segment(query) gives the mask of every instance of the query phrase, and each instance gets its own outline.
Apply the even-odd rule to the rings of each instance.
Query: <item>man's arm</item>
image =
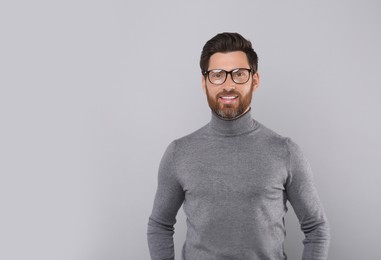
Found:
[[[172,142],[168,147],[163,156],[159,167],[158,178],[158,185],[152,212],[148,222],[147,236],[149,249],[152,260],[174,260],[174,245],[173,241],[174,225],[176,222],[176,215],[184,200],[184,192],[177,179],[175,165],[175,142]]]
[[[298,145],[294,143],[291,139],[287,138],[286,140],[289,152],[289,162],[288,177],[286,185],[286,190],[287,196],[300,222],[301,228],[305,235],[305,239],[303,240],[304,248],[302,260],[327,260],[330,237],[328,222],[324,210],[313,182],[312,172],[309,164]]]

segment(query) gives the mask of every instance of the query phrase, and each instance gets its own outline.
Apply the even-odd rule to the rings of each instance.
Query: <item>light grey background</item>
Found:
[[[0,259],[91,260],[150,259],[146,242],[146,227],[156,188],[158,163],[169,142],[199,128],[210,120],[210,111],[202,90],[198,63],[202,45],[217,33],[225,31],[238,31],[251,40],[260,58],[261,86],[253,96],[252,116],[278,133],[293,138],[302,148],[314,170],[316,184],[331,224],[332,240],[329,260],[380,259],[381,208],[380,169],[381,130],[380,115],[381,5],[379,1],[154,1],[38,1],[0,1],[0,87],[0,174]],[[291,259],[301,259],[302,239],[294,213],[290,210],[286,220],[287,230],[286,251]],[[177,260],[185,235],[185,219],[181,208],[175,237]]]

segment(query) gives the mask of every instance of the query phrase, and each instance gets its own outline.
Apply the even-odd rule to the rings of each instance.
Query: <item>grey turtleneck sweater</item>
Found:
[[[301,228],[305,235],[304,243],[303,260],[322,260],[327,258],[329,242],[329,231],[326,217],[313,182],[311,169],[299,146],[290,139],[281,136],[252,118],[249,111],[238,119],[227,121],[221,119],[213,113],[210,123],[191,134],[174,141],[169,145],[161,161],[158,174],[158,186],[152,212],[148,224],[148,243],[152,260],[174,260],[174,251],[173,236],[177,213],[182,204],[187,218],[187,233],[182,252],[182,260],[287,260],[284,250],[285,228],[284,217],[287,211],[286,202],[290,202],[300,222]]]

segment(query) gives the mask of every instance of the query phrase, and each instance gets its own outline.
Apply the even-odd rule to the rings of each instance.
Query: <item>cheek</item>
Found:
[[[218,91],[218,89],[217,88],[213,88],[207,87],[207,91],[209,95],[215,97],[217,95]]]
[[[253,89],[253,86],[252,85],[248,85],[246,86],[240,90],[240,94],[243,96],[245,96],[251,93]]]

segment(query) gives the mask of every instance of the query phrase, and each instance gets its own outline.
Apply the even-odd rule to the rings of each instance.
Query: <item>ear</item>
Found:
[[[206,81],[204,75],[202,75],[202,87],[205,94],[206,94]]]
[[[259,86],[260,81],[260,77],[258,72],[256,72],[253,76],[253,82],[252,80],[253,87],[253,91],[255,91]]]

